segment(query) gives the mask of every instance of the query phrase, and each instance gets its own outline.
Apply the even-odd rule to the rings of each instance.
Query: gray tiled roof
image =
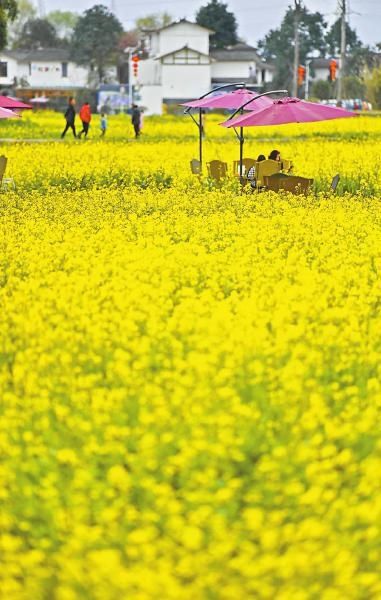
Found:
[[[245,78],[241,77],[212,77],[212,83],[221,85],[230,83],[233,84],[243,83],[247,84],[250,88],[262,87],[262,84],[257,83],[254,81],[249,77]]]
[[[157,28],[143,28],[143,32],[144,31],[148,33],[153,32],[159,32],[170,28],[179,24],[187,24],[194,25],[212,34],[214,31],[199,24],[195,22],[193,22],[185,18],[181,18],[181,19],[172,22],[167,25]]]
[[[60,62],[65,62],[69,60],[69,56],[70,54],[68,49],[60,48],[45,48],[47,49],[27,50],[5,50],[1,53],[12,58],[13,58],[19,62],[23,62],[27,63],[32,62],[46,61],[51,62],[55,61]]]
[[[310,63],[311,67],[314,68],[326,68],[328,69],[330,64],[331,58],[328,59],[324,58],[313,58]],[[337,60],[339,59],[334,59]]]
[[[232,62],[251,61],[256,63],[261,68],[267,68],[271,69],[274,67],[270,64],[266,63],[259,57],[255,48],[243,42],[239,42],[238,44],[220,49],[211,49],[211,56],[216,60],[220,62]]]

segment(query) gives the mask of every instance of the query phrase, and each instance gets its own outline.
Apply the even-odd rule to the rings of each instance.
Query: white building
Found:
[[[185,99],[198,96],[210,90],[211,76],[211,58],[209,54],[209,36],[212,32],[207,29],[184,19],[157,30],[145,32],[144,44],[149,57],[139,62],[138,86],[142,105],[147,107],[147,113],[161,113],[163,103],[179,103]]]
[[[211,56],[213,60],[211,68],[212,82],[213,85],[222,85],[230,82],[234,83],[243,82],[250,83],[251,86],[257,86],[261,88],[266,84],[272,81],[275,68],[262,60],[258,55],[255,49],[245,43],[241,42],[238,44],[221,49],[215,49],[211,50]]]
[[[205,54],[209,54],[209,36],[213,31],[185,19],[181,19],[157,30],[147,31],[145,40],[148,44],[148,49],[153,56],[165,55],[175,51],[186,45],[199,52]]]
[[[146,31],[143,36],[144,57],[139,61],[138,76],[133,78],[135,97],[141,106],[145,107],[147,114],[162,114],[163,105],[176,105],[190,99],[197,98],[214,88],[226,83],[245,82],[260,90],[272,81],[273,71],[272,66],[262,61],[253,47],[243,43],[217,50],[210,50],[209,38],[213,31],[190,21],[183,19],[156,30]],[[79,66],[71,62],[68,49],[41,49],[30,51],[0,51],[0,89],[14,88],[18,95],[26,99],[42,95],[53,97],[67,96],[91,85],[93,78],[91,69]],[[117,67],[109,68],[107,79],[104,83],[111,84],[118,84]],[[119,89],[125,89],[124,83]]]
[[[184,19],[157,30],[145,31],[144,46],[148,56],[139,62],[139,75],[134,82],[139,93],[141,105],[146,107],[148,114],[161,114],[163,104],[179,104],[184,101],[201,96],[214,87],[227,82],[247,82],[261,87],[272,80],[273,69],[259,58],[254,48],[242,43],[226,49],[209,51],[209,37],[213,31]]]
[[[320,58],[312,58],[309,63],[309,72],[310,80],[313,81],[322,80],[326,81],[329,79],[330,71],[330,63],[332,59]],[[337,57],[335,59],[337,67],[336,74],[336,79],[339,75],[340,67],[340,61]]]
[[[23,91],[23,95],[31,97],[35,95],[52,95],[52,92],[61,92],[73,91],[88,86],[89,73],[88,69],[77,65],[69,59],[69,52],[65,49],[41,49],[30,51],[18,51],[6,50],[0,51],[0,88],[13,87]]]

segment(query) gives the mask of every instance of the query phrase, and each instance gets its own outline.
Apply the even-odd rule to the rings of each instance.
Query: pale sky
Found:
[[[207,4],[207,0],[65,0],[64,6],[62,0],[39,0],[45,7],[46,12],[57,9],[81,12],[96,4],[102,4],[114,9],[116,14],[126,29],[132,28],[134,20],[138,17],[153,13],[165,11],[175,18],[186,17],[193,20],[196,12],[200,7]],[[239,27],[239,35],[249,43],[255,46],[258,39],[262,38],[269,30],[278,26],[288,6],[294,0],[224,0],[231,11],[235,13]],[[381,0],[346,0],[349,7],[349,22],[356,30],[363,42],[372,45],[381,41]],[[304,3],[310,11],[322,11],[327,21],[331,22],[337,18],[337,0],[305,0]],[[38,0],[33,1],[38,7]]]

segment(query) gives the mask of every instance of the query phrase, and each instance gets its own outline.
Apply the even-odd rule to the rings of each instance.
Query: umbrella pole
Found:
[[[202,128],[202,110],[200,107],[199,110],[199,157],[200,169],[200,173],[202,173],[202,162],[203,158],[202,153],[202,137],[203,133]]]
[[[244,140],[243,131],[243,127],[240,127],[240,133],[239,137],[240,145],[239,172],[240,178],[240,182],[242,185],[242,179],[243,175],[242,170],[243,172],[243,148]],[[243,109],[241,109],[240,113],[243,114]]]
[[[243,170],[243,148],[244,142],[243,127],[241,127],[240,130],[240,146],[239,169],[240,181],[242,184]]]
[[[202,133],[203,135],[202,126],[202,110],[200,106],[199,111],[199,120],[198,124],[191,112],[191,108],[189,106],[184,112],[184,114],[189,114],[198,127],[199,129],[199,152],[200,174],[202,171]],[[205,98],[209,95],[225,88],[235,86],[233,87],[245,86],[245,82],[234,83],[230,83],[219,86],[210,90],[206,93],[199,97],[199,101]]]

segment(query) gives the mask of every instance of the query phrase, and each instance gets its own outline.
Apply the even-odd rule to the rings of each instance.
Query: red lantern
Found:
[[[306,72],[306,68],[302,65],[299,65],[297,74],[298,76],[298,86],[300,86],[303,84],[305,77]]]
[[[334,82],[336,80],[337,66],[337,62],[335,59],[331,59],[329,65],[329,77],[330,81]]]
[[[135,55],[133,55],[131,60],[132,60],[133,73],[134,77],[136,77],[138,76],[138,72],[139,56]]]

